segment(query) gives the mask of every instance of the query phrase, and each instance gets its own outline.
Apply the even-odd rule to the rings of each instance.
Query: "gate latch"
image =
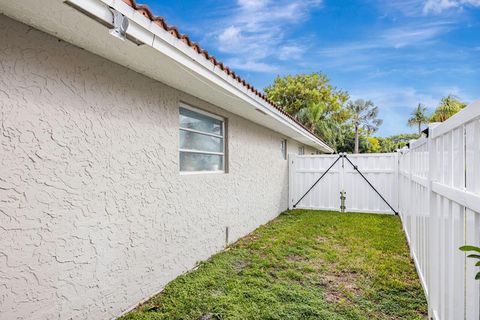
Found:
[[[341,204],[340,208],[342,213],[344,213],[346,208],[345,204],[346,196],[346,192],[344,191],[340,191],[340,196]]]

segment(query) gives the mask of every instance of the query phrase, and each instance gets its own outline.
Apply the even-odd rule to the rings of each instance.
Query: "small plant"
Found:
[[[459,248],[461,251],[468,252],[475,252],[480,253],[480,248],[475,246],[466,245]],[[471,258],[478,259],[479,261],[474,265],[478,267],[480,266],[480,254],[470,254],[466,257]],[[480,279],[480,272],[478,272],[475,277],[476,281]]]

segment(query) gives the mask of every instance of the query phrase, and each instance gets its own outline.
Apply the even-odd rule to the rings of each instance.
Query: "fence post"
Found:
[[[414,189],[415,184],[413,180],[413,173],[415,162],[415,153],[411,147],[415,140],[410,140],[409,147],[410,150],[408,160],[409,164],[408,165],[408,195],[409,203],[407,213],[407,223],[409,227],[410,239],[410,251],[411,257],[413,257],[418,235],[414,230],[416,230],[416,223],[415,216],[417,209],[417,205],[411,200],[416,199],[415,188]]]
[[[435,197],[432,188],[432,183],[436,177],[435,177],[437,165],[435,140],[431,138],[431,135],[434,125],[429,125],[429,133],[427,145],[428,145],[428,171],[427,175],[428,179],[428,193],[427,206],[428,231],[427,248],[428,252],[425,269],[426,274],[427,292],[428,313],[429,319],[437,319],[436,309],[438,311],[439,303],[439,292],[440,288],[439,283],[440,279],[439,270],[439,258],[438,241],[440,240],[439,233],[439,229],[435,201]]]
[[[399,196],[400,188],[399,183],[400,179],[399,174],[399,150],[397,150],[394,155],[395,167],[395,174],[394,172],[395,178],[395,193],[394,197],[396,204],[394,204],[394,206],[396,209],[399,215],[400,215]]]
[[[464,169],[462,170],[465,174],[464,188],[465,192],[477,194],[480,190],[480,171],[479,167],[480,159],[480,148],[478,140],[480,136],[480,120],[463,125],[463,130],[464,138],[463,140],[465,153],[464,160]],[[480,319],[480,312],[479,307],[480,303],[480,286],[474,278],[478,270],[473,259],[465,259],[465,271],[464,275],[465,291],[465,319]],[[479,219],[480,211],[472,208],[477,207],[470,204],[464,207],[464,244],[478,246],[480,242],[479,229]],[[479,111],[480,103],[476,107]],[[475,108],[475,106],[470,106],[470,108]]]

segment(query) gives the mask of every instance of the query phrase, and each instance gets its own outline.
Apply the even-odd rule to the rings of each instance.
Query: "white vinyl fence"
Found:
[[[346,211],[355,212],[394,213],[388,206],[352,166],[346,158],[341,158],[301,201],[297,203],[307,191],[339,157],[339,155],[289,155],[290,178],[289,189],[289,205],[291,209],[296,204],[296,208],[327,210],[339,211],[341,205],[340,192],[344,190]],[[393,152],[388,154],[369,154],[347,155],[350,160],[390,204],[393,208],[397,208],[398,199],[397,182],[397,174],[398,154]]]
[[[475,275],[480,269],[474,266],[474,260],[465,258],[465,254],[457,249],[464,244],[480,246],[480,102],[471,105],[442,124],[429,126],[429,135],[411,143],[410,148],[399,151],[399,211],[415,263],[428,299],[430,317],[440,320],[480,319],[480,283],[474,280]]]
[[[468,258],[458,248],[463,245],[480,246],[480,101],[470,105],[462,111],[443,123],[430,125],[428,135],[410,143],[410,147],[391,154],[372,154],[348,155],[349,159],[357,166],[400,215],[414,261],[429,304],[429,318],[437,320],[480,320],[480,282],[473,279],[480,268],[475,266],[476,260]],[[344,158],[335,164],[332,168],[298,204],[297,208],[340,210],[340,191],[346,191],[345,211],[392,213],[390,209]],[[291,155],[289,159],[290,172],[289,179],[289,207],[293,207],[304,194],[339,156],[332,155],[299,156]]]

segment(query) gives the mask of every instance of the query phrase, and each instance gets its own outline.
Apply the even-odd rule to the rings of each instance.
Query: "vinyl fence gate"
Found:
[[[390,214],[395,214],[398,210],[398,153],[386,153],[384,154],[326,155],[289,155],[289,209],[295,208],[355,212],[364,212]]]

